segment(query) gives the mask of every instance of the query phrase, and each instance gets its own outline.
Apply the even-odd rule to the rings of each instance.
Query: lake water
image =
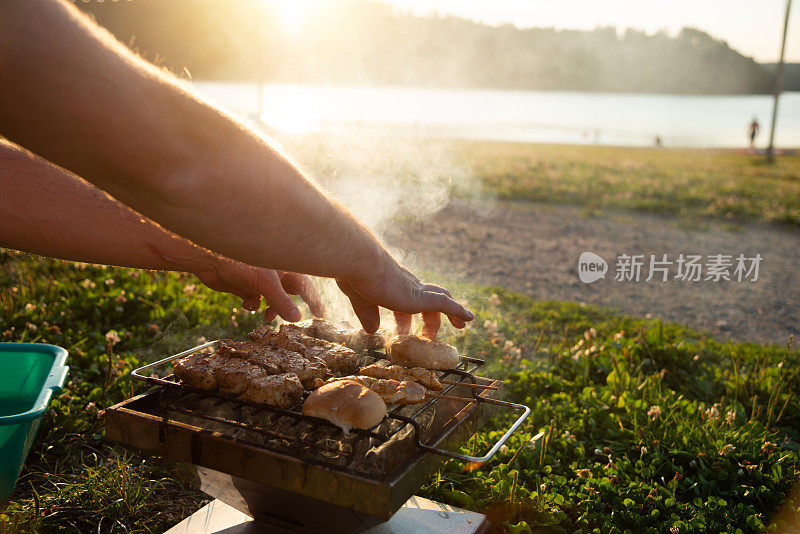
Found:
[[[241,116],[262,121],[267,127],[290,133],[400,130],[404,132],[436,137],[535,142],[649,146],[659,135],[665,147],[741,147],[746,145],[746,129],[752,117],[757,117],[763,127],[756,144],[766,146],[773,99],[767,95],[723,96],[696,96],[493,90],[489,89],[439,89],[404,87],[355,87],[270,84],[259,87],[255,84],[192,82],[196,90],[207,98]],[[800,147],[800,92],[781,95],[776,135],[776,147]]]

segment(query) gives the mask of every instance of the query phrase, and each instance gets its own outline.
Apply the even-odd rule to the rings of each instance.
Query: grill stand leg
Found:
[[[213,533],[236,534],[319,534],[360,532],[364,534],[415,534],[424,532],[431,534],[483,534],[488,532],[489,523],[484,515],[413,496],[387,521],[375,516],[361,514],[345,508],[198,466],[197,471],[200,481],[200,489],[216,499],[167,531],[167,534],[209,534]]]
[[[309,497],[255,482],[203,467],[197,465],[197,471],[200,481],[200,489],[218,502],[224,503],[256,523],[270,525],[272,529],[263,532],[278,532],[311,533],[324,532],[333,534],[361,532],[384,521],[382,518],[358,512]]]
[[[453,507],[419,497],[413,496],[406,503],[390,520],[363,531],[363,534],[440,534],[485,534],[489,532],[489,524],[485,515]],[[202,508],[165,533],[167,534],[295,534],[298,530],[260,522],[217,499]],[[300,532],[330,532],[330,528],[313,530],[300,530]]]

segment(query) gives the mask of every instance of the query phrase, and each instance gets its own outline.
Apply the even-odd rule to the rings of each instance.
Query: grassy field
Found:
[[[800,520],[800,501],[784,498],[800,477],[800,353],[785,348],[718,343],[682,326],[637,319],[574,303],[540,302],[497,288],[457,286],[456,291],[478,314],[473,329],[448,335],[461,349],[490,361],[487,372],[506,378],[507,397],[533,406],[533,414],[498,457],[487,465],[470,470],[458,462],[448,462],[421,494],[488,514],[498,532],[757,532]],[[142,389],[128,377],[134,365],[196,344],[199,338],[243,334],[258,318],[240,311],[235,298],[212,292],[185,276],[74,264],[0,251],[0,337],[4,341],[50,342],[69,349],[71,372],[66,390],[53,403],[12,498],[0,508],[0,531],[161,532],[198,507],[206,498],[183,483],[180,467],[166,460],[141,456],[105,442],[98,411]],[[471,453],[485,449],[507,420],[499,418],[463,448]],[[769,523],[780,506],[777,523]]]
[[[702,150],[560,145],[477,141],[429,142],[381,139],[349,142],[320,135],[282,139],[285,145],[323,184],[336,190],[336,180],[351,180],[359,176],[364,185],[391,193],[399,182],[406,182],[424,193],[441,194],[430,182],[448,183],[453,195],[575,205],[583,207],[589,215],[614,210],[629,210],[673,216],[685,222],[700,224],[710,219],[735,222],[759,221],[797,226],[800,222],[800,156],[778,156],[774,165],[765,164],[764,156],[740,154],[730,150]]]
[[[800,156],[778,157],[774,165],[766,165],[763,156],[745,155],[729,151],[545,145],[510,143],[463,142],[453,144],[452,151],[455,159],[468,165],[488,190],[501,198],[580,205],[591,211],[613,209],[636,210],[677,216],[690,219],[716,218],[800,224]]]

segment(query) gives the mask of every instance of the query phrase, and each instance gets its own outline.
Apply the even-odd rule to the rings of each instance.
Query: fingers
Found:
[[[267,269],[259,269],[258,289],[269,305],[265,314],[265,321],[268,317],[267,312],[273,311],[289,322],[295,322],[300,320],[302,316],[301,312],[294,303],[291,298],[284,290],[277,272]]]
[[[276,271],[268,269],[254,267],[231,260],[222,261],[212,272],[196,273],[201,281],[209,287],[218,291],[223,291],[234,294],[242,298],[242,307],[255,312],[260,306],[262,295],[268,306],[264,316],[267,321],[272,321],[278,314],[288,321],[299,321],[302,316],[300,311],[286,292]]]
[[[356,293],[348,282],[337,280],[337,284],[349,299],[352,307],[363,328],[366,332],[371,334],[376,332],[380,325],[380,318],[378,306],[362,298]]]
[[[269,306],[265,309],[264,314],[264,318],[265,322],[270,322],[274,320],[277,316],[278,315],[276,311],[270,306]]]
[[[423,312],[423,335],[434,340],[441,325],[441,313],[445,313],[455,328],[464,328],[475,316],[471,312],[454,300],[447,289],[433,284],[422,284],[409,272],[404,270],[405,277],[403,281],[411,298],[400,299],[394,302],[397,307],[390,307],[394,312],[397,333],[401,335],[409,333],[411,324],[411,314]],[[337,283],[342,291],[347,295],[364,329],[370,332],[376,331],[380,322],[377,305],[360,294],[350,281],[345,279],[338,279]],[[375,288],[370,286],[362,287],[358,289],[366,290],[368,295],[375,292]],[[378,300],[383,301],[379,290]]]
[[[249,295],[242,298],[242,307],[247,310],[251,311],[255,311],[259,309],[261,302],[261,296],[257,294],[252,294],[254,295]]]
[[[357,297],[349,297],[351,305],[363,328],[367,333],[372,334],[376,332],[380,325],[380,319],[379,310],[377,306]]]
[[[289,293],[299,295],[308,306],[312,314],[317,317],[323,317],[325,313],[325,308],[322,299],[313,282],[309,276],[291,272],[284,272],[279,275],[284,289]]]
[[[462,329],[466,327],[466,321],[460,319],[456,317],[449,315],[447,315],[449,321],[454,327],[458,329]]]
[[[434,341],[441,326],[441,317],[439,312],[423,312],[422,317],[423,323],[422,332],[424,336]],[[407,335],[410,331],[413,315],[399,312],[394,312],[396,327],[396,333],[399,335]],[[448,316],[449,320],[454,327],[461,329],[466,327],[466,322],[455,317]]]
[[[430,339],[434,340],[441,324],[441,318],[437,312],[436,316],[429,316],[427,323],[425,314],[423,312],[423,334]],[[448,297],[452,299],[452,294],[445,288],[431,284],[423,284],[423,291],[427,291],[440,292]],[[466,321],[454,315],[447,315],[449,322],[456,328],[461,329],[466,327]]]
[[[452,298],[452,295],[449,290],[443,287],[434,284],[426,283],[422,285],[422,291],[432,291],[444,294],[448,297]]]
[[[401,335],[405,335],[409,334],[412,321],[412,316],[413,315],[399,312],[394,312],[394,316],[396,325],[396,334]]]
[[[446,289],[432,284],[424,284],[422,292],[420,296],[420,305],[421,309],[429,311],[437,311],[447,314],[454,326],[458,327],[452,320],[466,322],[471,321],[475,315],[453,299]]]
[[[436,336],[441,324],[441,314],[438,312],[422,312],[422,319],[423,322],[422,331],[423,336],[431,340],[435,340]]]

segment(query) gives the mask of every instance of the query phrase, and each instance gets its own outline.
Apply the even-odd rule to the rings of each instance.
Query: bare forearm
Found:
[[[152,269],[177,270],[196,273],[207,270],[214,260],[213,255],[199,247],[166,231],[79,178],[9,143],[0,141],[0,189],[4,192],[0,197],[0,246],[71,260]]]
[[[70,6],[54,0],[10,0],[10,19],[23,28],[9,43],[0,70],[0,129],[6,136],[112,193],[115,197],[173,231],[215,251],[250,264],[332,277],[357,277],[385,262],[387,254],[367,229],[321,192],[261,137],[176,86],[167,76],[128,53],[123,47],[85,21]]]

